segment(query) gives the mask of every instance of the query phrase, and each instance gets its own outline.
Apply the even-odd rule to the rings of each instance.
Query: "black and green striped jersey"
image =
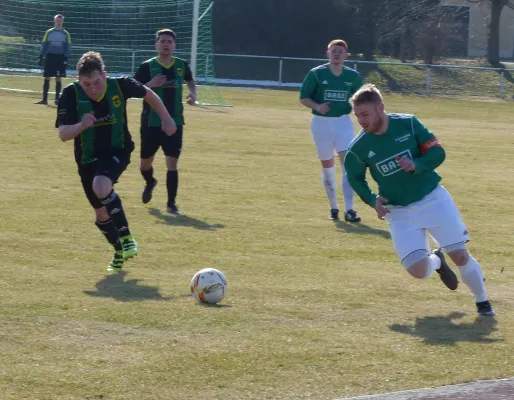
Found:
[[[160,87],[151,88],[162,100],[166,108],[178,126],[184,125],[182,98],[184,82],[188,82],[193,80],[192,72],[187,62],[177,57],[173,57],[170,65],[163,65],[158,58],[154,57],[142,63],[133,78],[144,84],[148,83],[152,78],[161,74],[167,76],[167,81]],[[141,118],[141,125],[144,127],[161,127],[161,122],[159,116],[153,111],[147,102],[144,102]]]
[[[57,128],[61,125],[72,125],[80,122],[83,115],[93,111],[96,118],[95,124],[83,132],[74,139],[75,155],[76,162],[80,165],[89,164],[104,156],[120,151],[132,152],[135,147],[128,129],[126,107],[126,100],[133,97],[140,98],[146,96],[146,88],[138,82],[128,77],[107,78],[105,90],[101,98],[97,101],[90,99],[83,90],[77,81],[67,86],[64,90],[59,100],[56,123]]]

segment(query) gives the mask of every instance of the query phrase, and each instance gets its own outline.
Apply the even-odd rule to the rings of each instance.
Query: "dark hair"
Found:
[[[358,105],[366,103],[382,104],[383,100],[382,96],[379,90],[375,85],[371,84],[366,84],[361,87],[350,99],[353,105]]]
[[[89,75],[95,71],[99,71],[102,74],[105,70],[105,65],[100,53],[91,51],[82,55],[77,64],[77,70],[79,76],[84,75]]]
[[[172,36],[175,41],[176,39],[176,35],[174,31],[170,29],[160,29],[162,30],[158,30],[155,35],[156,39],[156,41],[158,41],[161,35],[168,35]]]

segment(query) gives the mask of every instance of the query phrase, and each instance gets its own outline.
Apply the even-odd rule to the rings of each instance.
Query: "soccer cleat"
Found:
[[[334,220],[339,220],[339,210],[337,209],[331,209],[329,219]]]
[[[123,260],[126,260],[130,258],[134,257],[138,255],[138,249],[136,240],[131,236],[133,235],[128,235],[121,238]]]
[[[436,249],[431,252],[436,255],[440,260],[441,264],[440,268],[436,270],[439,275],[442,282],[451,290],[456,290],[458,286],[458,280],[456,275],[451,269],[448,265],[446,261],[443,253],[441,249]]]
[[[167,207],[167,212],[171,214],[177,215],[181,215],[181,213],[176,205],[176,204],[172,203],[174,204],[169,204]]]
[[[480,316],[495,316],[496,314],[491,305],[489,301],[487,300],[488,301],[478,302],[476,303],[477,307],[477,310]]]
[[[36,102],[33,104],[42,105],[47,105],[48,103],[48,102],[44,100],[41,100]]]
[[[107,268],[107,271],[115,273],[122,271],[123,264],[124,260],[123,255],[123,251],[116,250],[114,253],[113,257],[111,262]]]
[[[157,180],[155,178],[152,183],[147,183],[142,193],[142,202],[145,204],[149,203],[151,201],[154,189],[157,184]]]
[[[347,210],[344,215],[345,219],[346,222],[357,223],[361,221],[361,218],[358,216],[356,211],[352,210]]]

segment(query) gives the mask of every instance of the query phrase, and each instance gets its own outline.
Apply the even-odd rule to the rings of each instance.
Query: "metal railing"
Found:
[[[375,61],[346,60],[345,65],[360,71],[367,81],[373,82],[389,91],[428,95],[459,94],[459,87],[463,87],[463,80],[475,80],[477,90],[473,95],[484,97],[514,98],[514,78],[510,77],[514,68],[497,68],[476,66],[428,64]],[[223,85],[278,88],[299,88],[307,71],[327,60],[322,58],[305,58],[228,54],[207,54],[199,52],[197,62],[198,80],[213,82]],[[155,55],[155,51],[152,47],[136,49],[109,47],[94,47],[94,51],[102,51],[109,73],[126,74],[133,74],[142,61]],[[9,49],[0,53],[0,73],[27,71],[32,74],[40,69],[27,69],[26,65],[34,65],[39,53],[39,44],[0,42],[0,48]],[[93,48],[84,46],[73,46],[71,60],[78,59],[83,52]],[[187,52],[176,52],[186,59],[191,55]],[[214,64],[217,75],[212,74]],[[404,68],[400,75],[396,70]],[[475,77],[471,72],[480,73]],[[466,69],[467,75],[461,74]]]

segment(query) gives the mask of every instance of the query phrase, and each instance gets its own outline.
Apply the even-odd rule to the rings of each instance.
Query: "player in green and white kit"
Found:
[[[338,39],[330,42],[328,46],[327,55],[329,63],[321,65],[313,69],[306,75],[300,91],[300,102],[305,106],[312,109],[312,115],[311,130],[318,157],[321,161],[323,173],[323,183],[331,208],[330,218],[335,220],[339,219],[339,207],[338,207],[334,161],[334,149],[338,154],[341,162],[342,176],[342,188],[345,205],[345,220],[349,222],[361,222],[353,208],[354,194],[345,174],[343,163],[344,157],[349,144],[354,136],[354,128],[353,123],[349,115],[352,109],[349,99],[362,85],[362,80],[358,72],[343,65],[346,58],[350,55],[347,51],[348,47],[345,41]]]
[[[396,252],[403,265],[412,276],[419,279],[426,279],[436,270],[449,290],[457,289],[458,279],[446,262],[442,250],[446,252],[458,267],[462,281],[469,287],[475,298],[479,315],[490,316],[495,315],[486,293],[481,267],[468,251],[465,243],[469,241],[468,233],[450,193],[440,184],[441,178],[434,170],[445,160],[445,152],[437,138],[413,115],[386,113],[380,91],[373,85],[364,85],[351,99],[359,123],[363,128],[351,144],[344,161],[350,184],[362,200],[376,210],[378,217],[387,221]],[[368,168],[373,179],[377,182],[379,194],[373,193],[365,179]],[[439,249],[430,251],[427,233],[438,243]]]

